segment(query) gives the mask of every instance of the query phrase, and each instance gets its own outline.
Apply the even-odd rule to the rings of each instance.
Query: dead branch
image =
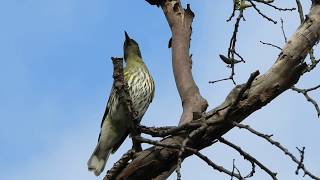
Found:
[[[270,46],[276,48],[280,50],[281,50],[283,49],[278,46],[271,43],[267,43],[267,42],[260,41],[261,44],[262,42],[262,44]]]
[[[271,68],[264,74],[255,79],[235,107],[230,110],[231,105],[234,101],[234,97],[237,97],[239,93],[239,87],[235,87],[220,106],[208,112],[209,116],[204,115],[202,122],[210,122],[215,125],[210,125],[200,137],[195,137],[195,140],[189,142],[187,148],[199,150],[209,146],[217,139],[234,127],[234,125],[229,123],[218,123],[214,124],[214,122],[224,122],[227,113],[229,121],[241,122],[252,113],[266,105],[280,94],[294,85],[299,79],[302,73],[306,68],[306,63],[301,63],[313,46],[319,41],[320,27],[320,0],[313,0],[312,7],[308,17],[289,40],[280,53],[278,58]],[[141,152],[117,175],[116,179],[149,179],[156,178],[162,173],[170,174],[176,165],[177,160],[180,150],[156,145]],[[186,56],[188,53],[191,23],[193,18],[190,14],[191,12],[190,7],[186,10],[182,9],[179,1],[174,1],[164,0],[161,5],[167,18],[173,34],[172,46],[174,66],[180,63],[179,59],[182,61],[188,59]],[[168,137],[161,140],[161,144],[170,145],[176,145],[180,148],[187,134],[183,133]],[[193,119],[193,112],[203,112],[198,108],[205,103],[196,103],[197,111],[193,111],[193,105],[186,109],[189,114],[186,115],[188,122]],[[179,75],[175,74],[176,81],[182,101],[183,102],[184,86],[180,86],[179,81],[185,83]],[[183,74],[187,71],[189,76],[188,80],[192,79],[190,67],[184,66],[187,70],[175,71],[175,73],[179,73]],[[199,95],[196,102],[205,102]],[[189,157],[193,153],[186,153],[183,158]],[[184,123],[184,116],[182,116],[180,123]],[[183,103],[184,114],[186,107]],[[183,30],[175,26],[182,26]],[[175,31],[181,30],[179,33]],[[188,61],[184,61],[183,65]],[[183,24],[181,19],[184,19]]]
[[[236,178],[241,180],[243,179],[240,174],[237,174],[228,170],[223,167],[216,164],[212,161],[206,156],[201,153],[197,150],[189,147],[185,147],[185,150],[195,155],[201,159],[214,169],[224,173],[232,177],[236,177]],[[180,150],[181,148],[181,146],[173,144],[174,145],[168,144],[164,144],[158,141],[156,141],[148,139],[141,137],[137,137],[137,140],[141,142],[141,143],[145,143],[157,146],[168,148],[170,148],[174,150]]]
[[[133,157],[135,153],[133,150],[129,150],[127,153],[123,154],[121,158],[116,162],[110,170],[108,170],[106,176],[105,175],[104,180],[109,180],[114,179],[114,178],[119,172],[120,171],[126,166],[131,159],[133,159]]]
[[[304,15],[302,6],[300,0],[296,0],[296,2],[298,9],[299,16],[301,24],[304,22]]]
[[[284,22],[282,18],[280,19],[281,23],[281,28],[284,39],[285,43],[287,43],[288,39],[287,41],[287,37],[284,29]]]
[[[297,165],[297,170],[301,169],[303,170],[305,175],[307,175],[313,179],[318,180],[320,180],[320,178],[318,177],[317,177],[310,172],[308,171],[303,163],[303,155],[301,153],[301,159],[300,161],[286,148],[279,142],[274,140],[271,137],[274,135],[267,135],[257,131],[249,126],[250,125],[244,125],[236,122],[232,122],[232,124],[238,127],[238,128],[245,129],[258,136],[266,140],[270,143],[275,146],[279,149],[286,155],[290,157],[292,161],[296,163],[298,166]]]
[[[243,150],[238,146],[225,139],[221,137],[220,139],[219,137],[219,141],[234,149],[240,153],[244,158],[253,163],[257,165],[269,175],[273,180],[277,180],[276,175],[278,174],[276,173],[275,173],[270,170],[259,161],[248,153]]]
[[[206,109],[208,105],[206,100],[202,97],[196,84],[193,78],[191,70],[191,63],[189,50],[190,44],[190,40],[192,29],[192,23],[194,16],[194,14],[188,5],[186,9],[183,9],[180,0],[162,0],[161,3],[161,7],[167,20],[171,30],[172,34],[172,39],[171,44],[172,48],[172,62],[174,75],[176,84],[181,100],[183,108],[183,112],[179,124],[183,124],[193,121],[193,112],[199,113],[203,113]]]
[[[303,168],[301,167],[305,166],[303,164],[305,151],[305,147],[302,147],[301,151],[298,147],[296,147],[300,154],[300,161],[298,165],[295,173],[298,175],[299,174],[299,170]]]
[[[320,109],[318,104],[314,99],[309,96],[308,92],[315,90],[319,88],[320,88],[320,85],[316,86],[312,88],[306,89],[301,89],[294,86],[291,88],[292,90],[297,92],[303,94],[307,101],[311,103],[312,103],[315,108],[317,112],[317,116],[320,117]]]
[[[240,12],[239,13],[236,19],[236,21],[234,25],[234,30],[232,36],[230,40],[228,51],[228,56],[226,57],[220,54],[220,58],[226,63],[230,65],[226,66],[231,68],[231,73],[229,77],[216,80],[208,82],[212,84],[223,81],[230,80],[232,81],[235,86],[237,84],[236,83],[234,79],[235,73],[235,64],[241,62],[245,62],[243,57],[239,54],[236,49],[237,37],[239,30],[241,20],[245,20],[244,15],[244,11],[249,8],[252,7],[260,15],[264,18],[276,24],[277,22],[263,13],[262,12],[257,6],[254,2],[263,4],[271,7],[277,10],[282,11],[292,11],[296,9],[294,8],[280,8],[275,5],[271,4],[275,1],[265,0],[234,0],[233,3],[233,10],[231,15],[228,19],[227,22],[231,21],[234,16],[235,18],[236,11]],[[265,43],[261,42],[264,44],[271,45],[280,49],[282,49],[277,46],[273,45],[269,43]],[[235,55],[241,59],[242,60],[237,60],[235,59]],[[281,19],[282,25],[282,31],[283,29],[283,22]],[[287,39],[286,36],[285,39]]]

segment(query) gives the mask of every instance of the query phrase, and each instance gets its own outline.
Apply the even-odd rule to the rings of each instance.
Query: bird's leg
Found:
[[[130,132],[132,139],[132,148],[135,152],[139,152],[142,151],[141,143],[138,141],[137,141],[135,137],[141,137],[141,133],[138,127],[139,126],[139,122],[134,118],[133,118],[130,124]],[[136,112],[133,112],[133,114],[136,114]]]

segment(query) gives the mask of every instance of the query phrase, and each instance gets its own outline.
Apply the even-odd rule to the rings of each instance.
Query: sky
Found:
[[[161,9],[150,6],[142,0],[138,1],[126,0],[119,1],[101,0],[86,1],[82,0],[0,0],[0,123],[0,180],[16,180],[20,179],[33,180],[95,180],[102,179],[104,175],[97,177],[87,171],[86,163],[96,144],[102,117],[112,84],[112,64],[110,57],[121,56],[125,30],[139,43],[143,58],[155,80],[156,90],[154,99],[141,123],[147,126],[160,126],[177,125],[181,111],[181,103],[176,89],[171,66],[171,51],[166,47],[171,33]],[[193,25],[192,41],[190,50],[193,55],[193,74],[202,94],[208,101],[211,109],[220,104],[233,87],[232,83],[228,81],[212,85],[207,82],[229,76],[229,71],[217,56],[226,53],[233,28],[233,22],[225,22],[231,13],[232,1],[218,0],[184,0],[183,4],[189,3],[196,15]],[[306,146],[305,165],[311,171],[320,176],[319,138],[320,122],[312,105],[305,100],[303,96],[291,91],[287,91],[263,108],[249,116],[244,122],[267,134],[273,134],[274,139],[281,142],[298,157],[297,147]],[[245,12],[246,21],[241,24],[238,41],[238,50],[246,60],[245,64],[236,65],[236,81],[240,83],[245,82],[253,71],[258,70],[263,74],[274,63],[279,52],[277,49],[259,44],[260,40],[283,46],[284,42],[279,22],[277,26],[265,20],[252,9]],[[234,128],[223,137],[239,145],[274,171],[278,172],[278,178],[296,180],[309,178],[295,175],[296,165],[280,151],[261,139],[245,131]],[[233,150],[220,143],[200,151],[216,163],[231,169],[233,158],[243,175],[250,171],[250,164]],[[183,180],[204,179],[229,179],[231,178],[214,170],[196,157],[190,157],[185,160],[182,166],[182,176]],[[284,28],[289,38],[299,25],[297,12],[279,12],[273,9],[260,6],[264,13],[279,21],[281,16],[284,20]],[[318,69],[300,78],[297,87],[308,88],[318,85],[315,79],[320,73]],[[117,152],[109,158],[106,170],[132,145],[127,139]],[[295,0],[276,2],[280,7],[295,7]],[[258,168],[254,180],[270,179],[263,171]],[[309,94],[320,102],[320,94],[318,90]],[[304,10],[308,13],[310,1],[303,1]],[[317,46],[314,53],[320,54]],[[177,178],[174,173],[169,179]]]

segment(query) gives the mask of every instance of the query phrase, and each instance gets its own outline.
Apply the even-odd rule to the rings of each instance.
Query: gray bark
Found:
[[[276,61],[268,71],[254,80],[251,87],[244,94],[238,103],[234,106],[232,106],[240,90],[243,85],[239,85],[232,90],[222,104],[206,114],[213,114],[204,119],[205,122],[213,122],[232,121],[241,122],[252,113],[266,105],[280,94],[294,85],[299,79],[306,66],[303,61],[313,46],[319,41],[320,27],[320,0],[313,0],[312,6],[308,17],[284,46]],[[191,26],[192,18],[183,9],[181,14],[173,9],[181,7],[179,0],[179,7],[166,5],[172,1],[167,0],[163,2],[162,7],[173,33],[172,45],[173,59],[173,63],[177,85],[183,103],[184,113],[189,113],[186,122],[190,122],[190,112],[201,112],[205,101],[202,98],[193,80],[191,70],[179,63],[188,59],[189,42],[184,41],[186,37],[190,37],[191,32],[175,30],[175,23],[180,23],[182,19],[187,30]],[[169,175],[176,164],[179,150],[153,146],[143,151],[118,174],[117,179],[152,179],[164,174]],[[202,134],[193,141],[188,144],[191,147],[199,150],[211,145],[213,141],[225,134],[234,127],[229,123],[223,123],[211,126]],[[187,134],[180,134],[162,140],[161,142],[167,144],[176,144],[180,145]],[[196,88],[190,93],[184,92],[190,88],[183,83],[190,83],[194,84],[189,87]],[[198,96],[192,98],[192,93]],[[185,158],[192,154],[185,154]],[[187,104],[191,103],[190,108]],[[219,108],[221,110],[215,113]],[[184,119],[182,114],[182,119],[181,123]],[[185,75],[185,77],[179,77]]]

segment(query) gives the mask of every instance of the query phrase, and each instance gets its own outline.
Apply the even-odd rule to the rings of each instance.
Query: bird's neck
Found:
[[[129,54],[126,60],[126,62],[127,66],[131,66],[144,65],[144,63],[140,56],[133,54]]]

